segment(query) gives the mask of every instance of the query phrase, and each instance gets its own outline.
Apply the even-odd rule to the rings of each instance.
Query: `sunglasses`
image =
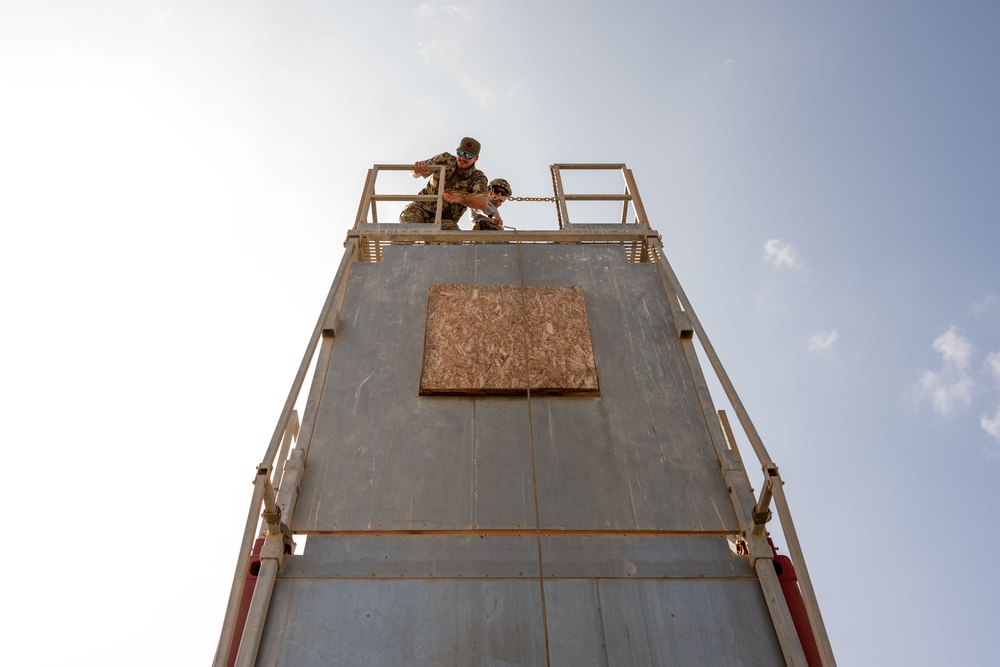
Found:
[[[493,193],[503,197],[509,197],[510,193],[501,187],[497,186],[491,186],[490,189]]]
[[[477,156],[465,151],[461,150],[456,151],[458,157],[463,157],[470,160],[474,160]]]

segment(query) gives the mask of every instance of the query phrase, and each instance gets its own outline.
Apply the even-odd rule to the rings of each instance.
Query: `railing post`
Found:
[[[226,667],[229,661],[230,650],[233,640],[245,580],[248,572],[250,557],[259,517],[259,512],[263,499],[267,474],[262,472],[258,469],[254,482],[254,491],[246,523],[228,603],[219,642],[212,667]]]

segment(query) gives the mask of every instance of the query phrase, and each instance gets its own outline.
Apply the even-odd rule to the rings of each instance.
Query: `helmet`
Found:
[[[497,178],[489,181],[488,186],[491,190],[494,186],[502,188],[507,192],[509,196],[513,194],[511,187],[508,181],[502,178]]]

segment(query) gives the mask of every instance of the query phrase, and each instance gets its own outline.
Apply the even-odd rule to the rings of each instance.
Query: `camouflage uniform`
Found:
[[[474,167],[464,173],[457,173],[458,168],[457,157],[447,152],[433,157],[427,161],[428,169],[432,169],[432,174],[426,187],[419,192],[420,195],[438,195],[439,170],[431,167],[446,165],[445,191],[454,191],[459,193],[486,196],[487,188],[487,178],[484,173]],[[436,203],[432,201],[411,202],[401,213],[399,219],[400,223],[434,223]],[[441,229],[446,230],[459,230],[458,221],[468,208],[460,203],[452,203],[442,200],[442,220]]]

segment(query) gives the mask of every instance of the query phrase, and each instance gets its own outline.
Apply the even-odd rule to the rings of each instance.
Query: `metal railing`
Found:
[[[310,369],[318,366],[317,351],[320,341],[326,338],[332,343],[346,291],[347,279],[357,255],[357,242],[352,240],[348,245],[309,341],[269,444],[254,477],[252,496],[219,642],[212,667],[227,667],[234,665],[250,667],[254,664],[277,571],[291,541],[290,526],[305,456],[301,449],[291,449],[292,442],[299,439],[300,424],[295,406]],[[260,568],[245,619],[239,619],[248,572],[255,539],[259,535],[264,537]],[[306,424],[311,423],[307,413]]]
[[[710,364],[761,466],[764,476],[760,499],[741,499],[734,495],[734,503],[752,503],[752,509],[748,514],[745,507],[735,507],[748,548],[748,554],[757,570],[777,628],[791,625],[791,619],[787,612],[776,608],[772,600],[777,582],[771,564],[773,553],[765,538],[764,525],[771,515],[770,502],[774,500],[777,516],[790,553],[813,635],[824,667],[834,667],[836,663],[791,515],[779,473],[720,359],[666,257],[661,246],[655,261],[667,292],[680,339],[697,340]],[[718,432],[731,455],[717,445],[724,476],[743,481],[752,492],[728,419],[721,411],[718,416]],[[782,643],[789,664],[805,664],[805,656],[793,646],[789,647]],[[636,196],[636,206],[643,220],[645,215],[641,200]],[[712,431],[712,417],[706,414]]]
[[[438,193],[434,195],[404,194],[376,194],[375,190],[377,178],[380,171],[410,171],[414,168],[412,164],[375,164],[368,172],[361,201],[355,221],[354,229],[366,224],[378,224],[377,202],[382,201],[404,202],[427,201],[432,201],[436,203],[436,210],[434,226],[434,230],[440,230],[443,207],[443,197],[446,178],[446,165],[429,165],[428,169],[437,170],[439,175],[438,182]],[[367,221],[370,213],[372,221]]]
[[[567,202],[575,201],[581,202],[622,201],[622,208],[620,222],[627,225],[632,217],[632,222],[649,227],[649,223],[639,201],[638,193],[631,170],[625,164],[613,163],[569,163],[551,165],[553,185],[559,213],[559,229],[566,229],[572,224],[582,224],[571,222]],[[566,193],[562,171],[600,171],[620,171],[624,181],[624,192],[620,194],[596,194]],[[634,216],[630,216],[629,203],[635,208]]]

